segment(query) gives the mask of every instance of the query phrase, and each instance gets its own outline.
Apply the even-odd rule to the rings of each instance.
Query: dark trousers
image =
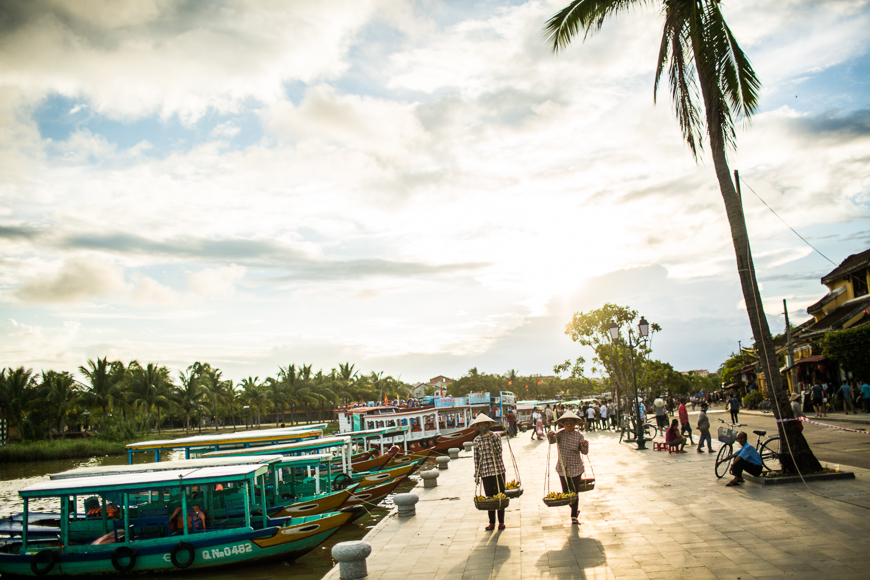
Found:
[[[505,483],[504,474],[501,475],[482,477],[482,483],[486,497],[491,497],[499,493],[503,493],[505,488]],[[488,510],[489,523],[494,524],[496,520],[496,514],[497,512],[499,524],[503,524],[505,511],[503,509],[499,510]]]
[[[760,476],[762,472],[763,466],[748,462],[739,457],[734,459],[730,470],[732,475],[741,479],[744,471],[754,476]]]
[[[738,418],[738,410],[732,410],[730,411],[732,422],[733,423],[739,423]]]
[[[864,408],[865,412],[870,413],[870,398],[864,398],[863,400]]]
[[[559,475],[563,493],[575,492],[576,494],[579,488],[582,475],[571,477],[567,477]],[[579,511],[579,493],[577,499],[570,505],[571,509],[571,518],[577,518]]]

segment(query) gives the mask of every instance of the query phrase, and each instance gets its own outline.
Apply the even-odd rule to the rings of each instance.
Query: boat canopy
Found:
[[[308,441],[281,445],[274,445],[233,450],[216,451],[202,454],[201,458],[222,457],[234,457],[248,455],[255,455],[278,454],[285,455],[302,453],[302,452],[346,446],[350,444],[350,437],[331,437]]]
[[[268,470],[268,464],[246,464],[175,470],[156,471],[140,473],[131,473],[103,476],[80,477],[45,481],[38,483],[19,491],[21,498],[33,498],[106,493],[111,492],[125,492],[177,488],[181,485],[191,486],[243,481],[265,474]]]
[[[279,454],[247,456],[233,457],[217,457],[206,459],[196,459],[127,465],[116,465],[85,467],[78,468],[55,474],[50,475],[51,480],[83,477],[90,477],[100,475],[113,475],[129,473],[141,473],[155,471],[179,470],[230,465],[259,464],[271,464],[279,462],[285,458]]]
[[[132,464],[132,453],[137,452],[146,452],[153,451],[155,455],[155,461],[160,461],[160,454],[162,450],[181,449],[185,450],[185,459],[190,459],[191,449],[212,448],[216,451],[228,446],[235,447],[266,446],[284,443],[289,443],[320,438],[323,433],[321,426],[326,424],[317,424],[313,426],[271,429],[212,435],[200,435],[175,439],[137,442],[126,445],[128,456],[128,463]]]

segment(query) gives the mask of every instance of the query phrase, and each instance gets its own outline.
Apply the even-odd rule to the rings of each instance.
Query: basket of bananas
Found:
[[[506,509],[510,502],[509,497],[503,493],[499,493],[491,497],[481,496],[475,496],[474,501],[475,507],[479,510],[483,511],[500,510]]]
[[[520,483],[515,480],[506,483],[505,488],[505,495],[510,498],[519,498],[523,493],[523,489]]]
[[[552,492],[543,497],[543,502],[549,507],[556,507],[565,506],[570,504],[577,500],[577,494],[573,492],[565,493]]]

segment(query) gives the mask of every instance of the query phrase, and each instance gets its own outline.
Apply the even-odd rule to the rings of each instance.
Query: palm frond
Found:
[[[578,34],[581,28],[584,32],[584,40],[592,32],[598,31],[609,16],[616,16],[619,12],[626,11],[634,5],[651,3],[651,0],[573,0],[570,4],[561,10],[548,20],[542,33],[546,41],[552,45],[551,48],[555,53],[567,47]]]

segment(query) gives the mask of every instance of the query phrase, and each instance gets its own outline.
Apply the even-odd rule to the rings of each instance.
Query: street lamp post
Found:
[[[646,343],[649,332],[649,324],[642,315],[638,325],[638,334],[636,340],[633,340],[632,328],[628,327],[628,341],[627,346],[630,353],[630,363],[635,396],[635,410],[637,419],[636,424],[637,434],[636,432],[637,450],[646,450],[643,426],[640,413],[640,403],[637,386],[634,361],[634,350],[639,346]],[[613,343],[616,347],[620,334],[620,327],[615,322],[608,329]]]

